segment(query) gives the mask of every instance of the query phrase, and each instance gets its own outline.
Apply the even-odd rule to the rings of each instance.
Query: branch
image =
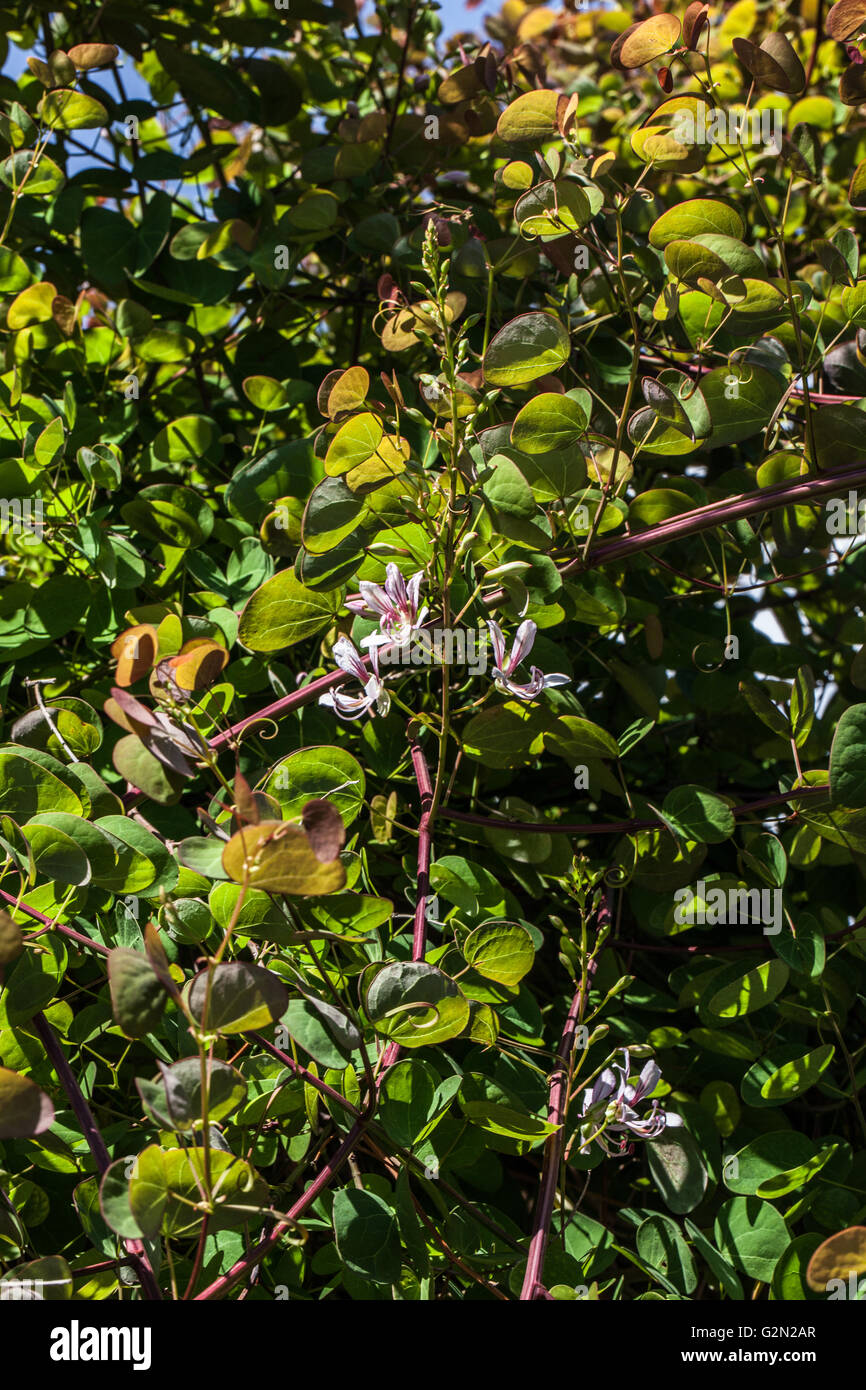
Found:
[[[95,1161],[101,1176],[110,1165],[111,1160],[100,1131],[76,1078],[50,1025],[42,1013],[38,1012],[34,1016],[33,1022],[65,1092]],[[125,1239],[123,1243],[137,1272],[141,1288],[146,1299],[160,1302],[162,1297],[143,1243],[136,1239]]]
[[[619,537],[595,546],[586,558],[581,555],[559,567],[559,574],[581,573],[684,538],[744,518],[792,505],[799,505],[866,483],[866,465],[860,465],[792,483],[785,483],[734,496],[724,501],[711,503],[660,523],[644,532]],[[499,589],[484,598],[485,606],[495,607],[506,598],[505,590]]]
[[[55,919],[49,918],[37,910],[22,902],[4,890],[0,889],[0,897],[21,912],[44,924],[42,930],[30,934],[27,939],[33,940],[42,935],[44,931],[55,930],[84,946],[107,955],[110,953],[110,948],[75,930],[62,924]]]
[[[513,830],[554,834],[589,835],[610,833],[625,834],[644,829],[665,829],[664,824],[659,820],[636,819],[616,822],[579,824],[550,821],[522,821],[453,810],[449,807],[440,808],[439,814],[449,820],[489,827],[496,830]],[[745,802],[730,808],[734,816],[744,816],[796,800],[807,799],[821,794],[826,797],[828,793],[827,784],[820,784],[769,796],[750,802]]]
[[[233,1267],[196,1297],[196,1301],[207,1300],[225,1292],[246,1275],[249,1269],[258,1263],[307,1209],[350,1158],[360,1139],[373,1117],[382,1080],[399,1055],[399,1044],[391,1043],[385,1051],[375,1089],[368,1099],[366,1110],[361,1113],[339,1148],[306,1191],[268,1235],[247,1251]],[[429,869],[431,854],[431,840],[429,822],[432,799],[432,789],[428,765],[417,740],[412,740],[411,755],[422,804],[422,814],[419,826],[418,883],[413,938],[413,960],[423,959],[426,939],[426,902],[429,891]],[[334,1098],[345,1106],[345,1101],[334,1092]],[[284,1054],[279,1054],[282,1061],[288,1061]],[[266,1043],[267,1051],[276,1051]],[[297,1063],[291,1067],[297,1072]]]
[[[548,1121],[557,1126],[556,1132],[548,1137],[545,1146],[540,1190],[532,1227],[529,1256],[519,1301],[535,1301],[546,1294],[541,1282],[545,1255],[553,1213],[564,1141],[564,1129],[575,1036],[583,1015],[591,977],[596,967],[596,960],[589,960],[585,978],[574,993],[564,1027],[549,1085]],[[597,921],[600,926],[609,920],[610,912],[608,902],[602,902],[597,913]]]
[[[779,484],[698,508],[659,524],[646,532],[620,537],[596,546],[586,559],[578,556],[561,567],[559,572],[564,575],[578,570],[582,573],[631,555],[650,550],[735,520],[826,496],[866,483],[866,464],[793,483]],[[285,714],[308,704],[346,680],[345,672],[338,670],[324,675],[240,721],[208,741],[211,748],[220,748],[256,723]],[[508,597],[502,588],[484,597],[486,607],[495,607]],[[369,656],[361,658],[369,666]]]

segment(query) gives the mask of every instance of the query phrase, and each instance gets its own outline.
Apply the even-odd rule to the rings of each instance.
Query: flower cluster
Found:
[[[343,719],[356,719],[367,711],[385,716],[390,708],[390,698],[379,673],[378,658],[379,648],[393,644],[402,645],[414,638],[425,639],[421,626],[429,609],[419,606],[423,572],[418,571],[407,582],[394,562],[387,565],[384,587],[364,580],[359,584],[360,594],[347,600],[346,605],[355,615],[378,618],[379,630],[362,639],[361,646],[368,649],[368,657],[363,659],[349,637],[341,636],[334,645],[333,654],[338,666],[360,682],[363,693],[355,696],[343,695],[341,686],[320,696],[319,703],[333,709]],[[560,673],[545,674],[537,667],[531,666],[529,682],[521,683],[512,679],[514,671],[532,649],[537,633],[537,624],[526,619],[519,627],[510,653],[506,659],[505,641],[499,625],[493,621],[488,622],[495,658],[493,677],[497,690],[523,701],[533,700],[546,688],[568,684],[569,677]]]
[[[427,613],[426,607],[419,610],[420,592],[423,572],[419,571],[406,581],[394,562],[387,565],[385,585],[380,586],[367,581],[360,581],[360,597],[347,600],[347,608],[361,616],[373,616],[379,619],[379,630],[362,640],[361,646],[368,647],[370,670],[349,637],[341,636],[334,645],[333,654],[339,668],[354,676],[361,684],[364,693],[354,696],[344,695],[341,686],[320,696],[319,703],[333,709],[343,719],[358,719],[366,710],[384,716],[390,708],[390,697],[379,674],[378,651],[381,646],[407,642],[414,636]]]
[[[652,1100],[649,1112],[639,1117],[636,1107],[654,1091],[660,1079],[660,1069],[654,1061],[647,1062],[640,1074],[637,1085],[629,1084],[630,1058],[628,1049],[623,1049],[624,1063],[603,1069],[592,1086],[585,1090],[581,1109],[580,1150],[585,1153],[595,1141],[608,1156],[625,1154],[630,1151],[629,1135],[646,1140],[658,1138],[665,1129],[682,1125],[679,1115],[662,1110],[658,1100]],[[619,1136],[614,1142],[610,1142],[613,1135]]]

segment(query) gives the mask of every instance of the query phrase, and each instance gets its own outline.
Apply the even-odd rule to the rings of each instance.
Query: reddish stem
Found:
[[[59,922],[46,916],[34,908],[25,903],[19,903],[17,898],[0,889],[0,897],[23,913],[44,924],[43,931],[55,930],[84,946],[89,947],[106,955],[110,954],[110,948]],[[27,940],[33,940],[42,935],[42,930],[29,934]]]
[[[552,834],[587,835],[610,833],[625,834],[644,829],[664,829],[663,823],[658,820],[636,820],[614,822],[578,824],[549,821],[542,822],[513,820],[453,810],[449,807],[440,807],[438,814],[446,819],[485,826],[495,830],[510,830],[548,833]],[[735,806],[731,809],[733,816],[741,816],[760,811],[794,800],[798,800],[819,794],[828,795],[828,787],[823,784],[773,795]]]
[[[34,1015],[33,1022],[65,1092],[101,1175],[110,1167],[111,1160],[99,1128],[59,1043],[50,1025],[40,1011]],[[146,1299],[160,1302],[162,1297],[143,1243],[139,1240],[125,1239],[124,1245],[136,1270],[142,1290]]]
[[[545,1255],[553,1213],[564,1140],[564,1128],[575,1038],[585,1007],[584,983],[582,980],[573,996],[561,1037],[549,1085],[548,1121],[557,1126],[556,1131],[548,1137],[545,1146],[540,1190],[533,1221],[528,1261],[519,1301],[532,1301],[545,1297],[546,1291],[541,1283]],[[609,906],[605,901],[598,910],[597,919],[600,926],[609,920]],[[597,961],[591,960],[588,964],[586,983],[587,992]]]
[[[228,1272],[216,1280],[197,1296],[195,1301],[207,1300],[223,1293],[244,1277],[250,1268],[257,1264],[317,1198],[351,1156],[374,1114],[379,1088],[386,1073],[400,1054],[399,1043],[391,1043],[384,1053],[375,1091],[369,1098],[365,1112],[360,1115],[337,1151],[321,1171],[311,1185],[287,1213],[287,1219],[277,1224],[270,1233],[244,1254]],[[431,851],[429,819],[433,793],[428,765],[417,740],[412,740],[411,757],[421,798],[422,814],[419,827],[418,882],[413,938],[413,960],[423,960],[426,938],[426,903],[429,890],[429,870]],[[284,1054],[279,1054],[282,1060],[288,1062]],[[268,1051],[276,1050],[265,1043]],[[292,1069],[297,1070],[297,1064],[292,1063]],[[335,1092],[335,1098],[345,1103]]]

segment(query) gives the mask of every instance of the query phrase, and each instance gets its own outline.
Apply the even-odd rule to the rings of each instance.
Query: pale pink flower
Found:
[[[390,705],[390,697],[379,674],[378,665],[378,652],[374,646],[370,652],[370,671],[366,668],[360,655],[348,637],[342,636],[334,643],[333,655],[338,667],[356,678],[363,686],[363,694],[353,695],[342,694],[342,685],[321,695],[318,703],[332,708],[339,717],[349,720],[357,719],[368,710],[382,716],[387,715]]]
[[[537,632],[537,625],[531,620],[526,620],[519,626],[509,657],[505,659],[505,640],[497,622],[488,621],[494,652],[495,662],[492,673],[496,689],[524,701],[534,700],[546,687],[561,686],[569,682],[569,677],[560,673],[544,674],[538,667],[532,666],[529,682],[522,684],[511,679],[516,668],[532,649]]]

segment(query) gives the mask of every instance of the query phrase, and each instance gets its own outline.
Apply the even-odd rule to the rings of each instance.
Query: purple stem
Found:
[[[575,824],[550,821],[518,821],[453,810],[447,807],[440,807],[438,814],[446,819],[485,826],[495,829],[540,832],[552,834],[588,835],[610,833],[629,833],[636,830],[649,829],[664,829],[663,822],[656,820],[636,820],[602,823]],[[759,799],[753,802],[746,802],[731,808],[733,815],[740,816],[770,808],[790,801],[813,796],[821,793],[825,796],[829,793],[826,784],[813,787],[807,787]]]
[[[23,913],[44,924],[43,930],[55,930],[84,946],[88,947],[108,955],[110,948],[69,927],[49,918],[34,908],[25,903],[21,903],[13,896],[0,889],[0,897]],[[27,939],[32,940],[43,934],[42,930],[30,934]]]
[[[582,980],[573,996],[564,1027],[549,1085],[548,1121],[558,1129],[546,1140],[540,1189],[533,1221],[528,1260],[519,1301],[532,1301],[545,1297],[546,1291],[541,1282],[545,1255],[553,1213],[564,1140],[564,1128],[575,1036],[585,1008],[584,988]],[[609,920],[609,905],[605,901],[598,910],[597,919],[599,926]],[[592,959],[588,964],[586,983],[587,991],[597,963]]]
[[[110,1165],[111,1160],[100,1131],[74,1074],[50,1025],[40,1011],[34,1015],[33,1022],[76,1116],[101,1176]],[[139,1240],[125,1239],[124,1244],[138,1275],[141,1287],[146,1300],[161,1301],[161,1294],[143,1243]]]

